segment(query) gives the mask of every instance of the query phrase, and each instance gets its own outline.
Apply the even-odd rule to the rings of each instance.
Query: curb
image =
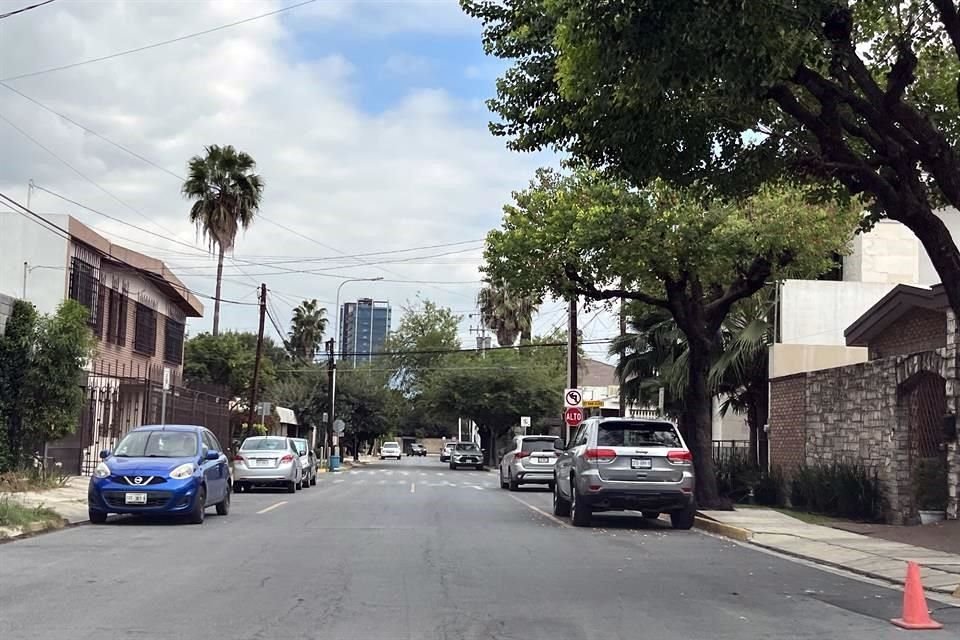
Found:
[[[904,587],[904,582],[876,573],[851,567],[844,564],[812,557],[753,541],[754,531],[719,522],[699,513],[695,518],[695,528],[738,541],[785,556],[794,558],[848,572],[854,574],[885,582],[893,586]],[[923,587],[927,591],[960,598],[960,588],[953,590],[941,587]]]
[[[752,531],[714,520],[698,513],[695,518],[694,527],[711,533],[747,543],[751,542],[753,535]]]
[[[73,526],[66,518],[60,517],[58,519],[41,522],[36,522],[29,524],[16,533],[11,534],[0,532],[0,544],[34,536],[40,534]]]

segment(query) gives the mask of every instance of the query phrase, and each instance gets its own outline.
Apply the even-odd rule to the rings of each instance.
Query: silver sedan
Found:
[[[247,438],[234,458],[233,481],[235,491],[239,492],[254,486],[284,486],[290,494],[302,487],[303,477],[302,465],[293,439],[279,436],[256,436]]]

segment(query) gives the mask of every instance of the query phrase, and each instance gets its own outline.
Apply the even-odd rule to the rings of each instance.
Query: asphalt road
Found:
[[[666,638],[690,639],[821,638],[864,640],[904,637],[886,621],[899,612],[900,592],[849,579],[693,531],[681,532],[628,515],[598,516],[592,529],[576,529],[549,516],[550,494],[535,488],[512,493],[499,489],[495,473],[449,470],[434,459],[406,459],[323,476],[318,486],[293,495],[273,491],[236,495],[228,518],[210,514],[202,527],[127,519],[104,526],[84,526],[0,545],[0,638],[7,640],[165,639],[184,637],[227,639],[424,640],[552,640]],[[954,631],[960,627],[957,610],[936,612]]]

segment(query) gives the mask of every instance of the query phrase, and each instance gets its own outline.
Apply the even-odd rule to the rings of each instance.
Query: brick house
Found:
[[[876,472],[884,486],[888,503],[887,520],[899,524],[916,522],[917,510],[913,494],[913,477],[917,459],[944,456],[948,470],[948,517],[957,518],[960,477],[960,448],[946,426],[956,414],[958,393],[956,323],[940,284],[930,288],[898,284],[843,332],[848,349],[855,352],[848,360],[855,363],[843,366],[813,367],[785,375],[771,374],[771,408],[769,426],[770,461],[788,474],[800,465],[839,460],[857,460]]]
[[[0,237],[0,292],[29,300],[43,313],[52,313],[64,299],[75,299],[88,309],[90,325],[95,339],[95,352],[87,366],[86,387],[87,401],[77,432],[48,446],[47,456],[59,461],[67,472],[90,473],[95,465],[99,451],[114,446],[119,438],[133,427],[158,421],[202,423],[216,431],[223,442],[229,442],[229,422],[227,404],[214,390],[187,389],[181,385],[186,319],[203,317],[203,305],[162,261],[113,242],[69,215],[44,215],[52,226],[44,226],[16,214],[0,214],[4,232]],[[170,383],[163,417],[161,411],[165,371]]]

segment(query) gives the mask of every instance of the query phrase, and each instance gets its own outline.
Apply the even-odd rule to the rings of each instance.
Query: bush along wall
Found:
[[[795,508],[825,515],[865,521],[882,521],[884,510],[884,500],[882,486],[876,472],[857,462],[837,461],[800,466],[792,475],[790,481],[790,504]]]

